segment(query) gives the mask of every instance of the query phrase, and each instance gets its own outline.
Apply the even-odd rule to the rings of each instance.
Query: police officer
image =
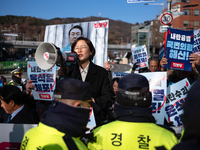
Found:
[[[14,85],[22,88],[22,90],[25,90],[25,87],[26,81],[22,81],[22,71],[20,67],[16,68],[18,69],[15,69],[11,72],[12,76],[12,80],[7,83],[7,85]]]
[[[93,130],[94,135],[96,139],[96,142],[88,142],[88,148],[92,150],[101,149],[123,150],[148,149],[155,149],[159,147],[163,148],[170,149],[177,143],[177,139],[174,133],[162,127],[155,124],[155,120],[152,114],[152,110],[151,106],[152,96],[150,91],[149,93],[149,85],[148,81],[144,76],[137,74],[131,74],[121,78],[118,85],[118,91],[116,94],[116,102],[114,108],[115,116],[116,120],[114,121],[99,127]]]
[[[54,99],[49,109],[45,113],[41,121],[38,126],[38,127],[28,130],[24,136],[23,140],[21,144],[21,150],[33,150],[37,149],[44,150],[65,150],[69,149],[75,150],[79,149],[83,150],[88,148],[81,142],[80,137],[89,137],[85,133],[87,130],[86,126],[88,122],[90,111],[91,104],[93,103],[91,99],[91,88],[89,83],[83,82],[79,80],[70,78],[66,78],[57,82],[55,91],[54,92]]]

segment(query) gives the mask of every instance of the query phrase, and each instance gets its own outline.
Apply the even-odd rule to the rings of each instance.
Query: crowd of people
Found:
[[[163,125],[158,125],[153,117],[151,104],[152,100],[152,94],[149,90],[149,83],[146,77],[142,75],[133,72],[138,66],[135,64],[132,69],[132,73],[121,78],[111,78],[110,63],[106,62],[104,68],[96,65],[92,61],[95,54],[95,49],[92,43],[89,39],[79,36],[71,45],[71,51],[77,53],[79,60],[77,63],[67,67],[68,78],[61,79],[57,79],[56,83],[56,87],[54,91],[54,101],[48,101],[35,100],[31,91],[34,87],[32,79],[22,83],[22,72],[19,67],[11,72],[12,76],[12,80],[7,83],[5,78],[1,76],[3,87],[0,88],[0,99],[1,103],[0,114],[0,123],[37,124],[38,126],[27,131],[21,143],[21,150],[41,149],[46,150],[54,149],[58,150],[71,149],[69,150],[84,149],[145,149],[199,149],[200,135],[199,131],[197,127],[199,121],[198,96],[200,96],[198,92],[200,84],[199,76],[200,62],[200,56],[191,53],[190,58],[193,67],[192,72],[177,70],[166,69],[162,66],[168,63],[164,55],[160,61],[158,57],[153,56],[148,60],[149,68],[140,69],[139,72],[146,72],[167,71],[168,75],[168,86],[169,86],[187,77],[189,81],[193,85],[190,90],[183,106],[184,111],[183,118],[184,128],[183,135],[180,140],[169,124]],[[90,107],[93,107],[96,124],[95,128],[91,130],[87,129],[87,125],[91,111]],[[80,30],[76,29],[74,32]]]

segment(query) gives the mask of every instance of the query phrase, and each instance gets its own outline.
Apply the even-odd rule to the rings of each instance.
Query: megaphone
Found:
[[[35,57],[36,62],[39,67],[43,70],[47,70],[54,66],[56,64],[63,64],[77,62],[77,60],[78,58],[76,53],[71,53],[61,52],[59,48],[53,44],[48,42],[44,42],[40,44],[36,50]]]

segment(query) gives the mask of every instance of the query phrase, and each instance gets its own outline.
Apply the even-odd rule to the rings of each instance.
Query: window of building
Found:
[[[184,20],[183,22],[183,26],[188,26],[188,21]]]
[[[194,10],[194,16],[199,16],[199,10]]]
[[[189,9],[184,9],[184,11],[185,15],[189,15]]]
[[[194,21],[194,27],[199,27],[199,21]]]
[[[193,26],[193,21],[189,21],[189,26]]]

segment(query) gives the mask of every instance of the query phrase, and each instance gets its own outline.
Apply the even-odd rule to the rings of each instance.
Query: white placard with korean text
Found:
[[[148,67],[148,57],[147,50],[145,45],[141,45],[143,46],[139,46],[135,48],[132,48],[131,50],[134,63],[138,63],[136,64],[140,67],[138,68],[143,68]]]
[[[53,92],[55,88],[56,84],[56,66],[54,65],[51,69],[47,70],[43,70],[38,67],[35,61],[28,61],[27,64],[27,72],[29,80],[33,80],[32,84],[36,85],[35,86],[35,87],[32,91],[33,95],[35,100],[48,100],[50,101],[54,99],[53,96]]]
[[[190,84],[187,78],[184,79],[172,85],[167,88],[167,98],[165,110],[166,112],[166,118],[168,122],[173,122],[173,125],[177,127],[181,126],[183,125],[182,121],[181,116],[183,112],[183,111],[182,107],[181,107],[185,100],[186,95],[187,96],[190,86]]]

